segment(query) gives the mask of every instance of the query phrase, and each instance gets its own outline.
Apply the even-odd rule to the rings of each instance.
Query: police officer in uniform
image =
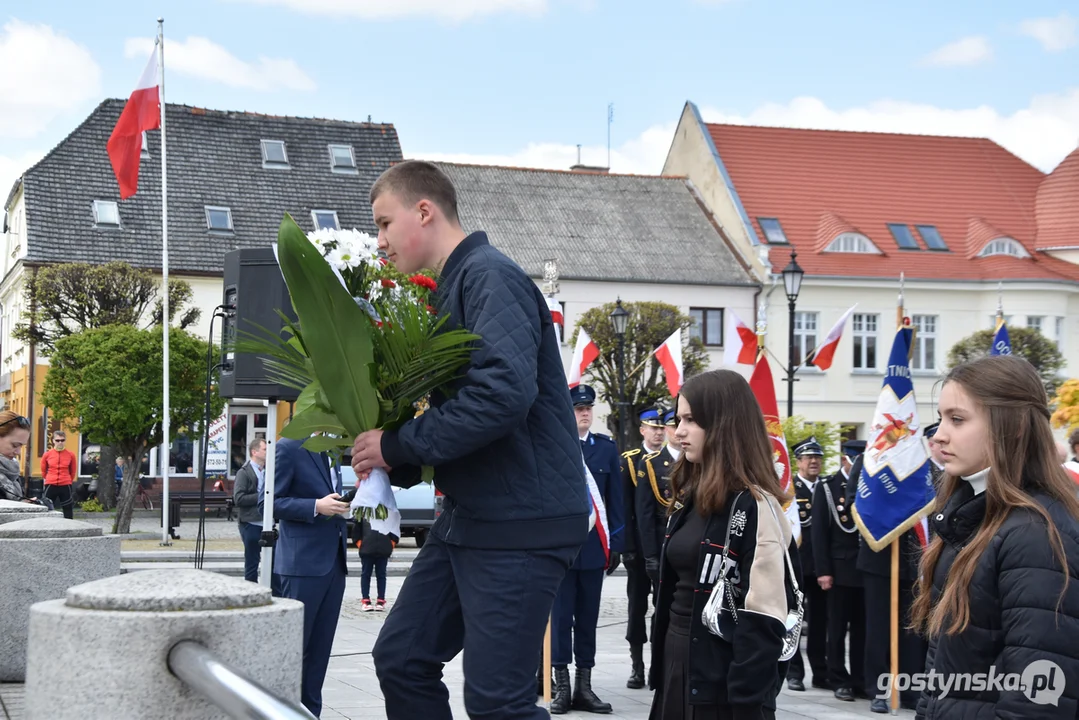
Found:
[[[940,423],[938,422],[928,426],[922,431],[926,439],[930,454],[930,470],[934,487],[939,489],[944,473],[944,468],[943,459],[940,454],[939,447],[934,440],[935,435]]]
[[[600,528],[595,527],[559,587],[552,614],[552,662],[555,678],[550,714],[564,714],[570,709],[602,714],[612,713],[612,706],[599,698],[591,689],[591,672],[595,664],[596,636],[604,574],[610,575],[618,567],[625,533],[623,519],[624,511],[617,446],[609,436],[590,432],[596,393],[590,386],[579,385],[571,391],[584,459],[605,505],[610,556],[605,552],[600,536]],[[576,676],[571,695],[568,664],[574,660]]]
[[[681,446],[674,437],[674,411],[670,411],[661,422],[658,411],[652,410],[642,415],[642,424],[651,428],[663,428],[668,442],[659,451],[643,457],[637,473],[636,508],[641,543],[639,552],[644,556],[647,573],[653,584],[653,589],[658,586],[660,553],[664,541],[668,508],[671,496],[669,476],[681,453]]]
[[[637,521],[635,497],[637,482],[637,475],[642,458],[660,450],[663,442],[663,434],[659,433],[653,425],[645,425],[644,420],[654,418],[655,409],[647,409],[642,413],[640,430],[643,440],[641,447],[631,449],[623,453],[621,466],[624,514],[626,524],[623,559],[627,574],[628,619],[626,639],[630,646],[632,669],[626,684],[627,688],[639,689],[645,686],[645,670],[643,658],[643,646],[648,640],[645,618],[647,614],[652,583],[647,573],[644,556],[640,552],[640,534]]]
[[[861,574],[864,591],[866,634],[864,659],[865,667],[864,691],[871,699],[870,708],[873,713],[885,714],[890,712],[889,701],[876,698],[881,692],[878,684],[880,676],[890,672],[891,567],[891,546],[875,553],[861,536],[856,567]],[[911,675],[924,672],[927,650],[926,641],[909,627],[911,607],[917,582],[922,551],[921,543],[912,529],[900,536],[899,586],[899,672]],[[908,690],[900,692],[900,706],[905,709],[916,709],[919,691]],[[854,461],[850,474],[856,481],[861,478],[864,454]],[[848,485],[848,503],[854,502],[857,481]],[[926,429],[930,436],[936,429],[935,425]]]
[[[852,440],[843,444],[840,471],[817,482],[814,490],[811,515],[812,548],[818,583],[827,593],[827,652],[828,679],[838,700],[853,701],[856,695],[863,696],[865,636],[866,628],[862,581],[856,566],[859,550],[860,534],[855,523],[847,497],[848,486],[858,481],[850,476],[852,461],[864,453],[865,441]],[[846,667],[848,628],[850,639],[850,672]]]
[[[802,571],[801,589],[805,594],[805,618],[808,624],[806,649],[813,675],[812,684],[814,688],[829,689],[826,652],[827,612],[827,594],[818,584],[813,554],[812,524],[813,494],[822,469],[823,449],[815,438],[809,438],[792,448],[798,464],[798,472],[794,478],[801,537],[799,548]],[[788,665],[787,680],[788,688],[795,691],[804,691],[805,668],[800,647]]]

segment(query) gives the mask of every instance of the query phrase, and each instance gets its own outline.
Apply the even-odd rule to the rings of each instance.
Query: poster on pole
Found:
[[[206,470],[207,475],[227,475],[229,468],[228,421],[229,412],[227,406],[221,415],[210,424],[207,447]]]

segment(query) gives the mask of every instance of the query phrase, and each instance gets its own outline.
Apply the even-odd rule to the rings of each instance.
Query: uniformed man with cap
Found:
[[[944,465],[939,446],[934,439],[937,430],[939,427],[940,423],[939,421],[926,427],[923,431],[929,450],[931,463],[930,470],[932,479],[935,487],[939,489],[940,482],[944,474]]]
[[[839,472],[818,481],[814,490],[811,515],[812,548],[818,584],[827,592],[827,651],[828,679],[838,700],[853,701],[856,695],[864,696],[865,609],[861,576],[856,567],[859,550],[860,535],[847,498],[847,488],[858,480],[850,475],[852,464],[865,450],[866,441],[852,440],[842,444],[841,468]],[[846,666],[848,630],[850,639],[850,671]]]
[[[615,442],[608,436],[591,432],[596,392],[588,385],[577,385],[571,392],[585,464],[591,473],[606,508],[606,527],[609,543],[609,555],[604,551],[599,527],[593,527],[588,539],[560,585],[552,613],[552,662],[555,678],[553,695],[550,710],[551,714],[564,714],[570,709],[603,714],[612,713],[612,706],[596,696],[591,687],[591,673],[595,665],[596,635],[604,574],[610,575],[619,565],[625,531],[623,519],[624,506],[619,471],[620,459]],[[573,660],[577,676],[571,692],[568,665]]]
[[[646,618],[652,586],[652,582],[647,573],[644,555],[639,552],[641,545],[635,498],[639,471],[642,466],[642,459],[660,450],[664,441],[664,428],[657,422],[658,412],[653,408],[649,408],[640,413],[642,446],[628,450],[622,456],[622,484],[626,523],[625,553],[623,559],[627,574],[628,617],[626,638],[630,646],[632,669],[626,684],[627,688],[639,689],[645,686],[645,670],[643,658],[643,646],[648,640]]]
[[[667,440],[660,450],[644,457],[637,472],[636,507],[641,542],[640,551],[644,557],[647,573],[653,584],[653,592],[658,585],[660,552],[662,548],[666,529],[667,509],[671,501],[671,492],[669,478],[674,466],[681,454],[681,445],[674,436],[674,411],[668,412],[662,421],[657,411],[649,411],[647,418],[642,414],[642,424],[663,430]]]
[[[792,451],[797,460],[798,471],[794,478],[798,515],[801,526],[800,556],[802,571],[802,590],[805,594],[805,618],[808,624],[806,650],[813,676],[812,687],[829,689],[826,654],[827,610],[827,594],[820,586],[817,579],[813,554],[812,524],[813,494],[823,466],[823,449],[815,438],[811,437],[797,444]],[[805,668],[800,647],[788,666],[787,679],[788,689],[804,692]]]

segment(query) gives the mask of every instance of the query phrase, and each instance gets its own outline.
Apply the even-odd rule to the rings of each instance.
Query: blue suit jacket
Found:
[[[625,534],[624,519],[624,509],[620,473],[620,459],[615,442],[607,436],[590,433],[587,440],[581,443],[586,464],[593,477],[606,505],[607,521],[610,549],[615,552],[622,552]],[[593,528],[575,561],[572,569],[585,570],[603,569],[607,565],[597,528]]]
[[[300,440],[280,439],[275,448],[275,473],[274,516],[278,522],[279,534],[274,556],[274,572],[281,575],[304,576],[322,576],[330,572],[340,550],[347,553],[348,533],[344,516],[327,517],[315,514],[315,501],[334,492],[341,493],[341,482],[339,470],[332,477],[327,463],[323,456],[304,449]]]

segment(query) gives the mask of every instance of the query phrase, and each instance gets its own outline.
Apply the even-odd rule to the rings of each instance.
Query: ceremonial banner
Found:
[[[893,344],[882,389],[870,429],[853,512],[858,528],[873,551],[880,551],[906,531],[919,525],[935,496],[930,470],[930,459],[922,440],[909,363],[913,331],[909,326],[898,329]]]
[[[1003,319],[998,321],[996,331],[990,351],[990,355],[1008,355],[1012,354],[1009,336],[1006,324]]]

